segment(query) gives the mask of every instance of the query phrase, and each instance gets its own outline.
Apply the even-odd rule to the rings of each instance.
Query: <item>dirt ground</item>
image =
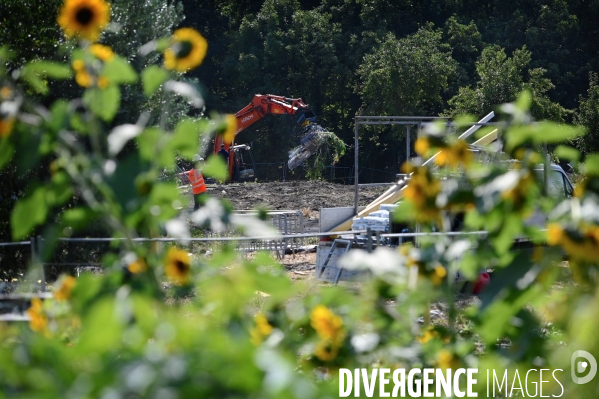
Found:
[[[318,220],[320,208],[354,206],[354,186],[331,183],[324,181],[293,181],[285,182],[250,183],[215,185],[208,185],[208,194],[229,201],[235,210],[247,210],[261,207],[271,210],[299,210],[304,214],[305,232],[318,232]],[[301,280],[313,278],[316,261],[316,252],[300,252],[298,253],[285,255],[280,261],[287,271],[290,278],[294,280]],[[359,188],[359,206],[367,205],[382,194],[388,187],[380,187]]]
[[[250,183],[217,185],[209,186],[207,191],[210,195],[228,200],[236,210],[247,210],[262,207],[272,210],[300,210],[312,217],[318,217],[319,208],[354,206],[354,186],[331,183],[324,181],[293,181],[286,182]],[[368,205],[389,187],[369,187],[359,189],[359,205]]]

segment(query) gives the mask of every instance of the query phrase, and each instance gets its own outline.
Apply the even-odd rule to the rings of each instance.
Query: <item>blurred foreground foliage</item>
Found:
[[[203,138],[228,130],[224,115],[183,119],[168,127],[168,104],[154,124],[145,113],[125,124],[111,125],[120,108],[122,88],[140,82],[144,96],[175,94],[199,110],[205,105],[196,87],[182,77],[185,70],[202,63],[206,44],[196,31],[183,30],[144,45],[142,51],[166,54],[169,69],[153,64],[138,70],[109,47],[89,42],[74,34],[70,64],[37,60],[14,70],[5,70],[12,53],[5,47],[0,48],[0,168],[17,158],[48,169],[48,178],[33,180],[10,214],[13,239],[20,240],[42,225],[47,246],[41,256],[48,256],[58,241],[92,225],[101,225],[117,240],[103,256],[103,275],[63,276],[54,283],[53,299],[33,299],[27,314],[31,322],[0,325],[0,397],[137,397],[160,398],[205,397],[337,397],[339,368],[479,367],[479,396],[485,393],[485,369],[558,369],[559,385],[552,380],[544,385],[544,394],[591,397],[599,390],[597,380],[582,386],[570,382],[570,355],[578,349],[599,355],[599,339],[594,329],[599,312],[597,273],[599,238],[599,158],[588,156],[582,171],[584,176],[572,196],[543,196],[543,182],[536,170],[542,158],[535,149],[544,143],[557,144],[582,136],[583,130],[553,123],[530,124],[530,95],[524,92],[516,103],[502,106],[510,122],[498,128],[507,155],[518,162],[502,162],[493,151],[480,148],[481,155],[495,162],[480,162],[460,139],[442,137],[445,126],[430,124],[416,147],[423,156],[439,153],[431,166],[405,165],[411,176],[398,216],[403,222],[420,223],[422,231],[449,231],[453,215],[462,213],[466,230],[487,230],[485,235],[422,238],[418,247],[405,245],[396,250],[380,247],[371,254],[355,249],[344,261],[345,267],[367,270],[369,277],[354,290],[291,282],[280,265],[264,252],[248,261],[228,246],[206,257],[188,253],[189,224],[218,231],[229,225],[251,235],[272,234],[260,219],[237,219],[226,205],[209,197],[202,208],[190,215],[176,184],[157,180],[162,171],[175,169],[175,155],[191,161]],[[493,280],[477,301],[457,303],[454,283],[458,275],[473,282],[481,270],[494,268]],[[84,89],[81,98],[54,100],[47,108],[31,98],[50,94],[49,81],[73,80]],[[527,224],[528,217],[539,210],[551,220],[547,230]],[[141,246],[136,237],[162,238],[168,236],[181,240],[176,247],[155,241]],[[63,7],[83,6],[94,12],[102,0],[67,1]],[[526,251],[513,248],[515,238],[528,235],[536,245]],[[444,318],[429,323],[431,302],[444,305]],[[209,158],[205,173],[221,179],[224,168]],[[31,261],[28,278],[36,280],[41,260]],[[80,199],[74,206],[51,215],[74,196]],[[580,155],[570,148],[562,153],[575,159]],[[570,260],[567,268],[561,261],[565,250]]]

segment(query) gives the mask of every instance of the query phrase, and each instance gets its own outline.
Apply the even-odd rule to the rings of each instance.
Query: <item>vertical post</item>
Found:
[[[370,227],[367,227],[367,252],[370,253],[372,252],[373,247],[372,232]]]
[[[358,138],[359,122],[355,117],[354,140],[354,146],[355,150],[354,159],[354,213],[356,216],[358,213],[358,155],[359,147]]]
[[[32,236],[31,238],[30,236],[30,241],[31,259],[31,263],[33,266],[36,262],[37,254],[36,255],[37,249],[36,244],[36,240],[34,236]]]
[[[45,269],[43,261],[43,247],[42,249],[43,238],[39,235],[36,240],[37,246],[37,253],[39,254],[38,258],[40,263],[40,268],[41,275],[40,277],[41,283],[42,289],[41,287],[42,292],[46,292],[46,286]]]
[[[548,189],[549,185],[548,181],[549,175],[549,166],[550,160],[547,148],[547,144],[545,141],[544,146],[544,159],[545,157],[544,164],[544,178],[543,191],[543,195],[547,196],[549,195],[549,191]]]
[[[410,125],[406,125],[406,163],[409,162],[410,158]]]

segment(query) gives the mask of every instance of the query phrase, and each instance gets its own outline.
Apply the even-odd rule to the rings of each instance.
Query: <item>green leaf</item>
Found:
[[[46,82],[36,73],[29,69],[25,68],[21,72],[20,76],[31,88],[38,93],[43,94],[47,94],[48,90]]]
[[[529,90],[524,90],[519,96],[515,104],[516,108],[521,111],[524,112],[528,111],[532,102],[532,96]]]
[[[192,120],[188,118],[179,122],[175,128],[175,132],[169,145],[173,152],[178,151],[184,158],[191,159],[197,152],[199,144],[199,135],[205,126],[205,122]]]
[[[179,199],[179,191],[175,183],[167,183],[164,182],[155,184],[149,197],[148,205],[151,207],[158,206],[160,210],[159,216],[161,220],[167,220],[175,217],[179,210],[175,208]],[[180,207],[185,204],[180,203]]]
[[[207,158],[206,164],[204,168],[202,168],[202,175],[207,176],[213,177],[219,180],[226,180],[228,173],[227,167],[222,157],[213,154]]]
[[[148,97],[151,97],[154,92],[168,79],[169,73],[162,68],[156,65],[151,65],[146,68],[141,72],[141,76],[143,87],[144,94]]]
[[[144,130],[136,139],[139,149],[140,157],[146,161],[151,162],[155,162],[159,167],[172,168],[175,155],[171,150],[169,143],[172,137],[158,128],[149,128]]]
[[[58,131],[67,125],[67,116],[69,104],[66,100],[60,99],[53,103],[50,110],[52,117],[48,123],[51,129],[56,132]]]
[[[2,169],[5,165],[9,163],[14,153],[14,144],[9,141],[10,140],[4,139],[0,141],[0,169]]]
[[[559,145],[555,150],[555,154],[558,158],[563,159],[574,161],[578,161],[580,158],[580,152],[574,148],[569,146]]]
[[[46,188],[42,186],[29,193],[26,197],[19,200],[16,204],[11,214],[11,218],[10,222],[12,230],[12,237],[16,240],[24,238],[32,231],[34,227],[45,222],[48,211],[48,205],[46,201]]]
[[[102,75],[108,78],[111,83],[122,84],[131,84],[137,82],[138,76],[136,72],[126,60],[121,57],[116,56],[111,60],[105,63],[104,67],[102,71]]]
[[[573,139],[584,134],[585,130],[580,127],[559,124],[552,122],[544,122],[539,124],[534,136],[534,140],[536,144],[547,143],[558,143]]]
[[[86,227],[89,222],[96,216],[95,212],[87,208],[76,208],[65,211],[61,216],[61,222],[66,226],[72,227],[75,231],[76,230]]]
[[[63,64],[49,61],[33,61],[25,66],[25,69],[36,74],[54,79],[69,79],[73,77],[72,72],[70,67]]]
[[[95,88],[86,91],[83,97],[84,103],[90,108],[92,112],[106,122],[111,122],[118,110],[120,105],[120,91],[117,85],[112,85],[103,90]]]
[[[123,323],[119,320],[118,316],[125,305],[124,301],[118,302],[111,298],[103,298],[96,301],[88,311],[86,311],[83,321],[83,328],[78,348],[81,353],[105,353],[111,350],[118,349],[122,341]]]
[[[585,174],[591,176],[599,176],[599,155],[597,154],[592,154],[586,158],[585,162],[582,169]]]
[[[507,140],[507,146],[508,150],[515,148],[522,144],[530,141],[535,144],[552,143],[560,143],[575,138],[584,134],[585,130],[579,127],[562,125],[552,122],[543,122],[536,125],[517,126],[509,129],[506,134]]]
[[[62,204],[72,197],[73,193],[71,186],[71,181],[67,173],[63,172],[58,172],[53,175],[51,180],[52,184],[46,187],[48,190],[46,195],[46,199],[49,205],[53,206]]]

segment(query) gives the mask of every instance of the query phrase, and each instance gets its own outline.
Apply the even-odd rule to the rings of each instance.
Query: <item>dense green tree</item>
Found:
[[[59,55],[57,50],[64,39],[58,28],[56,21],[62,0],[49,0],[45,1],[27,0],[1,0],[0,5],[0,45],[6,45],[15,53],[12,62],[16,66],[23,65],[26,61],[40,58],[49,59],[56,59]]]
[[[443,94],[456,70],[456,62],[451,56],[450,47],[441,41],[442,31],[428,26],[405,38],[398,39],[391,33],[369,54],[364,57],[364,61],[358,70],[360,81],[358,89],[363,101],[361,113],[368,115],[431,115],[440,111],[443,105]]]
[[[476,69],[479,79],[475,87],[461,87],[459,93],[449,101],[450,108],[447,113],[451,116],[462,114],[473,114],[477,116],[482,116],[493,110],[500,104],[516,100],[519,94],[524,90],[529,90],[532,94],[532,101],[531,112],[536,119],[547,119],[562,122],[568,111],[559,105],[549,100],[547,92],[554,87],[550,80],[544,76],[546,71],[542,68],[526,69],[531,61],[531,52],[524,47],[513,52],[512,56],[508,57],[504,49],[497,46],[491,46],[484,49],[482,54],[476,64]]]
[[[587,128],[587,134],[577,139],[576,146],[583,155],[599,151],[599,81],[597,73],[591,73],[589,88],[586,96],[581,98],[578,110],[574,116],[574,120],[577,125]]]

